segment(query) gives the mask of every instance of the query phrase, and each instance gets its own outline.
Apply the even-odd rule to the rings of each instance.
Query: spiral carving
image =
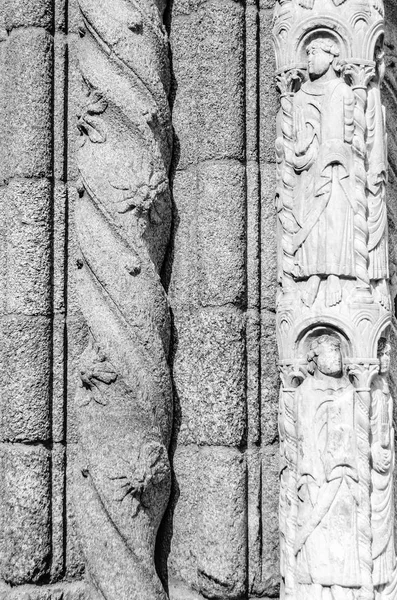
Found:
[[[374,71],[373,67],[355,65],[351,64],[347,68],[345,73],[351,77],[356,100],[354,112],[354,128],[353,147],[355,163],[356,187],[356,194],[357,210],[354,217],[354,225],[355,233],[354,242],[356,265],[357,289],[369,290],[370,282],[368,270],[369,256],[368,246],[369,232],[367,217],[368,215],[368,200],[366,192],[367,175],[366,168],[366,131],[367,127],[366,120],[367,90],[368,85],[371,79],[374,75]]]
[[[170,490],[170,470],[167,452],[172,424],[172,384],[167,360],[170,332],[170,316],[166,295],[159,276],[169,238],[171,211],[168,177],[172,148],[172,131],[168,99],[170,76],[167,36],[163,24],[164,0],[114,0],[111,4],[97,0],[79,0],[83,26],[79,46],[79,62],[86,99],[77,121],[81,136],[77,157],[80,176],[78,188],[80,198],[76,206],[76,225],[80,256],[77,263],[79,301],[89,330],[89,343],[81,359],[80,372],[81,381],[76,398],[76,416],[79,433],[79,451],[76,463],[74,490],[76,517],[88,575],[97,597],[109,600],[153,599],[163,600],[167,597],[157,576],[154,564],[154,549],[157,530],[167,504]]]
[[[296,389],[293,385],[294,380],[301,381],[304,377],[291,365],[284,367],[280,367],[280,374],[282,381],[282,387],[280,391],[280,401],[279,422],[280,444],[282,463],[281,467],[286,471],[281,473],[280,490],[280,529],[284,539],[282,576],[284,580],[284,600],[291,600],[295,597],[296,589],[295,573],[296,567],[296,561],[294,549],[294,542],[297,525],[298,500],[296,492],[297,488],[297,468],[298,448],[295,399]]]
[[[281,94],[281,135],[276,145],[277,158],[279,170],[278,183],[279,206],[278,208],[279,218],[282,226],[281,237],[282,261],[282,284],[285,292],[293,288],[293,275],[295,268],[295,251],[293,241],[293,236],[297,228],[296,220],[293,214],[294,198],[294,189],[296,178],[294,167],[294,140],[293,117],[293,107],[294,89],[301,78],[296,69],[278,76],[277,85]]]
[[[356,391],[356,428],[358,455],[358,468],[360,491],[360,499],[358,505],[358,519],[357,517],[359,550],[362,584],[360,595],[360,600],[374,600],[374,588],[372,578],[372,569],[373,565],[371,545],[372,541],[371,518],[371,506],[370,499],[371,487],[370,442],[369,434],[370,430],[370,412],[371,396],[370,383],[378,369],[377,365],[352,365],[349,369],[349,373],[356,381],[357,386]]]

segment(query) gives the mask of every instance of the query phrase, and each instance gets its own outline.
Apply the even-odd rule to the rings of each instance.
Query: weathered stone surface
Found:
[[[50,454],[48,450],[39,446],[32,447],[19,444],[0,444],[0,469],[2,476],[2,483],[0,487],[0,498],[2,509],[0,513],[0,577],[6,582],[15,585],[40,581],[47,575],[51,557],[51,505]]]
[[[0,391],[0,600],[98,600],[95,583],[104,582],[107,600],[169,598],[173,600],[266,600],[278,598],[280,561],[278,499],[280,475],[279,438],[281,434],[281,488],[285,492],[285,431],[278,432],[279,395],[276,326],[284,333],[291,323],[276,314],[282,246],[277,250],[280,183],[275,179],[282,160],[274,151],[280,102],[274,83],[275,59],[272,44],[275,4],[287,14],[292,5],[301,7],[297,26],[325,8],[339,16],[359,3],[334,0],[196,0],[141,0],[134,4],[125,0],[0,0]],[[396,310],[397,274],[397,118],[397,9],[393,0],[386,0],[386,74],[381,95],[387,110],[389,157],[388,209],[391,292]],[[171,386],[165,361],[170,346],[175,410],[171,448],[173,491],[164,521],[155,537],[168,494],[169,476],[151,481],[153,455],[142,442],[169,438]],[[391,326],[391,397],[396,397],[396,319]],[[381,0],[360,0],[363,19],[380,15]],[[172,231],[169,198],[154,181],[159,165],[173,195]],[[375,406],[384,390],[385,374],[378,377]],[[347,21],[334,26],[343,38]],[[359,19],[353,41],[355,45],[363,24]],[[300,306],[300,290],[290,302]],[[293,22],[284,39],[293,39]],[[340,318],[340,305],[331,316]],[[368,303],[361,308],[368,318]]]
[[[7,125],[6,136],[8,152],[6,156],[5,179],[15,176],[22,177],[50,177],[52,173],[52,96],[53,92],[52,73],[53,57],[52,53],[53,45],[52,37],[45,30],[20,28],[11,31],[5,43],[5,57],[4,61],[6,84]]]
[[[80,95],[76,79],[71,83],[77,99],[84,101],[76,108],[79,137],[76,158],[78,173],[77,189],[79,196],[75,209],[75,229],[79,246],[74,267],[77,272],[78,303],[89,330],[88,344],[79,359],[75,409],[78,450],[75,456],[72,490],[78,535],[94,595],[97,588],[109,600],[137,600],[143,597],[165,600],[166,594],[156,573],[154,558],[156,535],[170,494],[170,466],[167,452],[171,436],[173,404],[171,375],[168,360],[171,323],[167,298],[160,277],[170,233],[171,203],[168,176],[172,151],[172,134],[169,102],[170,66],[163,20],[164,5],[160,2],[140,2],[136,5],[119,1],[113,6],[90,0],[79,0],[78,4],[83,22],[76,47],[84,97]]]
[[[245,360],[244,319],[238,311],[226,308],[208,309],[195,312],[182,312],[174,324],[178,333],[177,342],[178,353],[174,362],[174,369],[180,418],[177,422],[179,444],[192,443],[214,445],[239,446],[243,441],[245,434]]]
[[[50,437],[50,390],[49,386],[50,376],[50,359],[51,325],[50,320],[46,317],[22,316],[2,316],[0,332],[1,340],[0,344],[2,349],[0,356],[1,365],[2,401],[0,416],[0,441],[12,441],[47,442]]]
[[[278,490],[279,484],[279,466],[280,460],[278,443],[265,446],[262,453],[261,486],[261,510],[262,552],[261,560],[262,564],[261,573],[261,582],[257,581],[254,589],[258,596],[264,593],[268,594],[272,597],[277,597],[279,593],[279,530],[278,497],[274,491]]]
[[[221,306],[229,304],[244,305],[246,276],[245,267],[246,225],[245,200],[245,172],[243,166],[235,161],[218,161],[213,163],[205,162],[177,173],[174,182],[173,192],[178,204],[176,216],[174,249],[170,292],[177,305]]]
[[[62,77],[55,82],[54,67],[61,74],[60,60],[54,62],[53,28],[55,15],[53,2],[35,0],[10,2],[5,0],[0,7],[0,58],[2,77],[0,89],[2,150],[0,158],[1,234],[0,367],[1,371],[0,440],[1,507],[0,558],[0,586],[2,598],[51,597],[44,589],[36,586],[34,594],[20,588],[19,584],[43,583],[62,578],[64,570],[63,544],[64,526],[64,414],[63,391],[64,369],[64,351],[63,318],[65,285],[63,269],[58,268],[65,262],[64,211],[59,205],[60,190],[53,178],[61,175],[55,163],[64,165],[64,119],[65,101]],[[63,134],[56,136],[57,148],[53,146],[54,130]],[[58,311],[58,317],[53,321],[54,311]],[[58,3],[57,20],[61,16]]]
[[[246,523],[246,470],[244,457],[239,451],[225,448],[206,448],[200,452],[200,463],[202,474],[202,496],[199,517],[201,524],[198,539],[197,577],[199,590],[206,597],[222,597],[226,599],[237,599],[246,593],[247,560]]]
[[[15,28],[24,27],[41,27],[47,29],[51,29],[54,11],[52,0],[4,0],[1,8],[1,12],[4,16],[4,23],[7,30],[11,30]]]
[[[12,180],[6,188],[3,203],[7,230],[5,231],[7,276],[5,282],[7,293],[4,299],[7,303],[4,309],[6,314],[17,314],[29,316],[49,315],[51,308],[51,276],[52,271],[51,258],[52,227],[51,216],[52,192],[51,182],[45,179],[39,180]]]
[[[246,592],[246,505],[245,501],[246,473],[244,456],[237,450],[227,448],[187,446],[180,448],[174,456],[175,487],[175,508],[172,516],[174,532],[171,542],[171,552],[169,564],[169,575],[176,582],[185,582],[205,597],[238,599]],[[180,585],[176,583],[174,588],[178,589]],[[191,519],[185,518],[190,513]]]
[[[43,585],[41,586],[27,585],[19,586],[16,588],[11,588],[8,586],[0,584],[0,600],[87,600],[88,596],[88,591],[87,586],[82,583],[78,582],[76,583],[63,583],[50,586]]]
[[[230,158],[244,159],[244,73],[243,50],[244,15],[243,7],[237,2],[222,0],[199,3],[173,2],[171,14],[171,38],[174,76],[177,84],[173,106],[173,123],[175,131],[175,141],[174,168],[179,169],[206,160]]]

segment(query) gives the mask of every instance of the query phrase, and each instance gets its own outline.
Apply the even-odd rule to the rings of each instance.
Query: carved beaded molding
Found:
[[[277,329],[282,385],[280,396],[279,423],[281,450],[281,470],[280,515],[282,600],[391,600],[397,598],[397,575],[393,530],[394,520],[393,493],[394,450],[391,395],[388,388],[390,307],[386,200],[387,162],[385,116],[380,89],[384,74],[383,7],[381,0],[279,0],[275,9],[273,34],[277,61],[277,82],[281,97],[276,146],[277,157],[278,275]]]

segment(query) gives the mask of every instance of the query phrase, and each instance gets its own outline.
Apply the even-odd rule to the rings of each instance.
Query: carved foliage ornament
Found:
[[[394,521],[393,493],[394,439],[391,398],[388,384],[390,307],[386,197],[387,159],[385,116],[379,88],[384,74],[383,51],[383,4],[378,0],[280,0],[276,6],[273,29],[278,71],[276,78],[281,97],[276,140],[279,289],[277,312],[278,336],[282,382],[279,417],[281,457],[280,478],[281,483],[280,512],[282,599],[297,600],[390,600],[397,597],[397,570],[393,531]]]

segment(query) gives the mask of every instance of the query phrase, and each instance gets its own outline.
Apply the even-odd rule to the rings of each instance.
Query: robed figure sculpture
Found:
[[[294,216],[298,227],[292,241],[295,254],[295,278],[309,280],[302,294],[302,301],[310,307],[316,299],[321,279],[326,279],[326,305],[332,306],[341,302],[341,290],[340,277],[355,279],[354,226],[355,201],[353,139],[355,94],[339,75],[337,60],[339,50],[336,44],[325,38],[318,38],[307,46],[309,79],[294,96],[293,113],[295,148],[294,168],[297,175],[297,180],[294,193]]]
[[[383,2],[379,0],[277,0],[273,28],[280,106],[277,122],[276,156],[277,172],[278,254],[277,336],[280,359],[279,435],[281,452],[280,503],[281,600],[397,600],[397,568],[394,528],[394,452],[393,403],[388,381],[391,325],[390,273],[388,254],[388,216],[386,197],[388,164],[385,110],[380,96],[385,69]]]
[[[296,395],[298,449],[297,454],[297,477],[298,507],[295,547],[297,566],[297,600],[356,600],[361,583],[357,522],[357,509],[360,497],[357,458],[357,442],[355,428],[355,389],[343,372],[340,342],[335,335],[323,335],[312,342],[308,358],[309,375],[298,389]]]

